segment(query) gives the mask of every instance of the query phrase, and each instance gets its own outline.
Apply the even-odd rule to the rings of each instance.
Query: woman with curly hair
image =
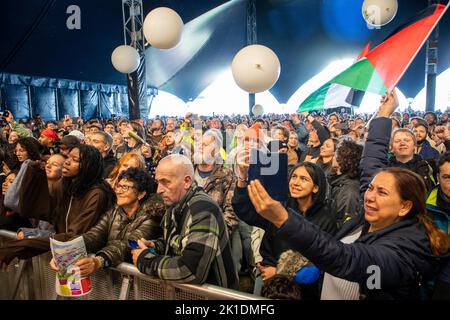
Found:
[[[360,175],[359,170],[359,165],[361,158],[363,147],[352,140],[343,140],[337,147],[333,161],[333,167],[335,174],[329,176],[329,180],[331,188],[331,195],[333,212],[335,212],[338,225],[339,228],[348,220],[355,217],[359,211],[359,194],[360,186],[359,179]]]
[[[23,137],[25,138],[20,138],[17,142],[15,149],[15,153],[21,165],[25,160],[31,159],[29,160],[40,160],[41,158],[41,151],[42,147],[38,140],[34,138],[28,137]]]

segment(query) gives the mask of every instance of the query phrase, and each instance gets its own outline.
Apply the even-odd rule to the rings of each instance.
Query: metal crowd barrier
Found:
[[[207,284],[199,285],[182,284],[164,281],[140,273],[136,267],[127,263],[123,263],[114,268],[96,271],[91,278],[93,288],[91,292],[83,297],[70,299],[83,300],[259,300],[264,298],[258,296]],[[39,300],[69,299],[67,298],[57,297],[55,289],[55,272],[49,268],[49,262],[52,254],[50,252],[25,260],[15,260],[11,262],[6,272],[0,272],[0,299]],[[0,247],[4,242],[17,237],[14,232],[0,230]]]

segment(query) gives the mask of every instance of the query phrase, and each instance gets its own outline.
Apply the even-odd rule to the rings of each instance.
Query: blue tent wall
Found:
[[[119,94],[120,106],[121,107],[120,110],[121,112],[119,113],[123,116],[125,116],[129,114],[128,105],[128,95],[126,94],[121,93]]]
[[[99,100],[98,93],[97,91],[93,91],[81,90],[80,93],[80,100],[82,112],[82,119],[98,118],[99,116],[98,108],[99,104]]]
[[[29,115],[30,109],[30,105],[28,93],[28,87],[23,85],[7,85],[4,87],[5,101],[5,107],[11,111],[16,119],[21,119],[28,118],[30,114]]]
[[[114,108],[114,97],[113,93],[108,93],[102,92],[100,93],[99,94],[99,104],[100,116],[103,118],[110,118],[112,114],[116,112],[113,110],[118,108]]]
[[[40,115],[45,121],[62,119],[67,114],[74,117],[80,116],[85,120],[98,117],[109,118],[112,114],[128,117],[128,99],[127,86],[101,84],[52,78],[34,77],[4,73],[0,73],[0,105],[2,110],[9,109],[13,114],[16,119],[26,119],[32,116]]]
[[[56,92],[54,88],[40,87],[36,87],[32,86],[34,87],[30,87],[31,92],[31,104],[32,116],[34,117],[39,114],[44,121],[54,120],[57,118],[56,109],[56,95],[55,97]]]
[[[58,101],[59,113],[59,117],[62,118],[66,115],[70,115],[72,117],[80,117],[79,106],[78,91],[71,89],[58,89]]]

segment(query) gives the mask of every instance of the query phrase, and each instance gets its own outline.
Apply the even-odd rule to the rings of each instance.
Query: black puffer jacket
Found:
[[[340,278],[359,283],[362,297],[368,299],[393,299],[397,300],[412,299],[419,299],[419,284],[422,279],[430,279],[438,271],[438,261],[431,254],[428,238],[423,226],[415,219],[406,219],[388,227],[372,233],[365,233],[351,245],[345,244],[319,229],[294,212],[290,210],[288,219],[276,235],[291,243],[294,249],[302,254],[323,271]],[[367,283],[373,283],[367,279],[375,273],[367,269],[371,266],[378,266],[380,271],[380,289],[368,289]],[[337,238],[351,233],[359,225],[359,221],[355,220],[345,225]],[[369,228],[365,226],[365,231]]]
[[[331,190],[332,210],[336,216],[336,220],[339,228],[349,219],[357,217],[360,211],[361,207],[359,199],[360,187],[359,179],[353,179],[348,176],[348,174],[344,174],[340,175],[330,175],[329,178]]]
[[[104,214],[95,226],[82,235],[88,252],[100,255],[105,259],[105,266],[115,266],[125,261],[130,262],[130,247],[127,240],[150,239],[156,239],[162,235],[162,229],[160,225],[162,217],[165,211],[165,207],[159,196],[153,195],[143,203],[132,218],[128,217],[121,207],[115,206]]]
[[[103,160],[104,166],[104,170],[103,177],[106,178],[108,177],[111,172],[114,168],[116,164],[116,159],[112,151],[110,151]]]
[[[397,167],[407,169],[420,175],[425,183],[428,193],[434,188],[436,184],[436,180],[434,176],[433,170],[434,164],[430,163],[422,158],[423,157],[415,153],[413,159],[405,163],[397,161],[395,157],[390,157],[388,165],[390,167]]]

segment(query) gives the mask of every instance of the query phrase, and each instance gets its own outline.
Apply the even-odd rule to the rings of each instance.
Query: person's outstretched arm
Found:
[[[360,164],[361,175],[360,182],[360,195],[363,196],[374,176],[379,170],[387,166],[388,162],[388,152],[390,139],[391,135],[392,125],[391,119],[389,118],[398,106],[398,102],[396,94],[394,89],[393,93],[389,93],[384,97],[382,99],[377,118],[373,119],[370,124],[368,136],[364,148]]]

